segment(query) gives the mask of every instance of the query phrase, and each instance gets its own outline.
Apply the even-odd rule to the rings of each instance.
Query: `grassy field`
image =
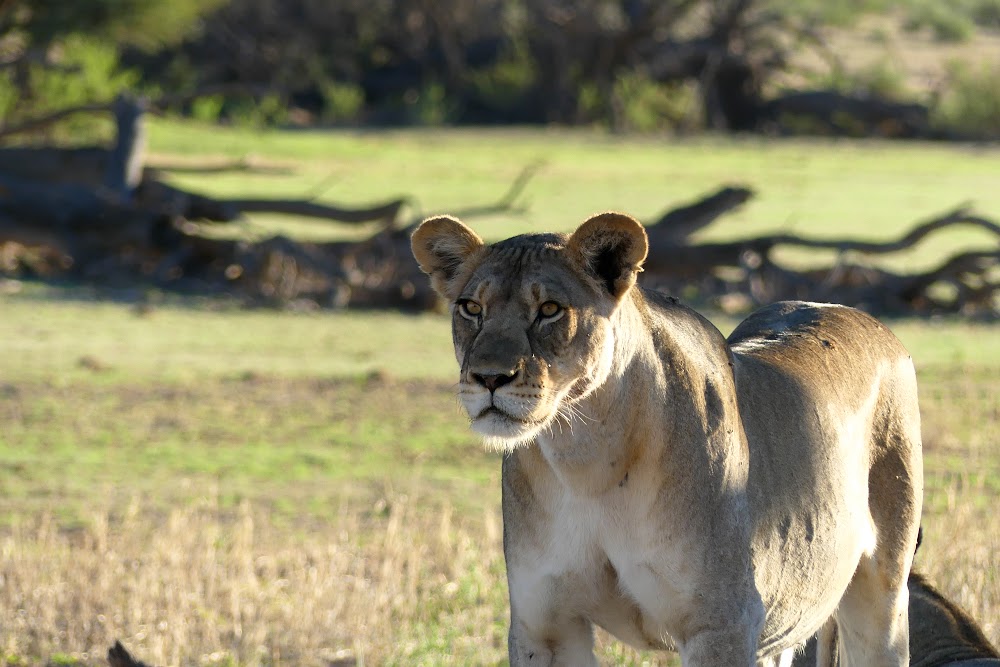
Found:
[[[456,369],[444,315],[243,312],[226,303],[163,296],[152,310],[70,289],[26,285],[0,301],[0,664],[98,664],[116,637],[145,660],[159,665],[504,664],[507,609],[499,514],[499,459],[477,445],[453,396]],[[987,214],[1000,215],[1000,198],[990,176],[1000,172],[1000,152],[948,146],[700,140],[669,142],[572,132],[249,133],[161,122],[152,126],[152,150],[160,165],[189,166],[250,155],[259,164],[285,166],[293,173],[199,176],[176,170],[177,182],[215,193],[304,194],[325,183],[325,200],[358,204],[403,193],[417,194],[424,213],[481,203],[498,195],[524,164],[543,157],[548,163],[529,188],[530,212],[471,221],[490,239],[525,230],[568,229],[595,210],[620,207],[647,219],[724,181],[746,182],[761,192],[751,206],[705,235],[715,239],[779,229],[824,235],[858,234],[888,239],[919,218],[973,198]],[[1000,496],[1000,327],[951,321],[889,323],[916,359],[920,378],[927,470],[925,544],[917,562],[954,598],[980,618],[994,642],[1000,638],[1000,522],[992,508]],[[275,218],[256,218],[241,231],[346,236],[363,232]],[[600,653],[605,664],[671,664],[668,658],[634,654],[601,635]],[[918,250],[908,261],[927,262],[978,237],[957,232]],[[735,322],[715,318],[724,332]]]

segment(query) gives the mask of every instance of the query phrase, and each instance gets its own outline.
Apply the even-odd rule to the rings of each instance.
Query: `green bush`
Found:
[[[334,123],[354,123],[359,122],[364,108],[365,98],[363,89],[357,84],[334,82],[327,82],[321,85],[321,91],[323,102],[322,121]]]
[[[973,36],[975,29],[972,19],[956,4],[931,0],[910,6],[904,24],[904,29],[914,32],[928,29],[937,41],[954,43],[968,41]]]
[[[260,97],[245,95],[237,95],[229,96],[218,94],[198,97],[191,102],[188,114],[196,120],[207,123],[225,123],[230,125],[257,128],[285,124],[288,119],[288,107],[285,98],[274,93]]]
[[[61,57],[58,68],[49,68],[39,65],[30,66],[28,89],[36,108],[60,108],[80,104],[111,99],[123,90],[135,88],[139,78],[136,72],[119,68],[117,47],[106,42],[81,36],[70,36],[60,47]]]
[[[810,82],[817,88],[834,90],[845,94],[880,97],[886,99],[900,101],[913,98],[913,93],[906,84],[905,73],[892,61],[886,58],[854,71],[839,68],[817,77]]]
[[[9,75],[5,76],[0,76],[0,117],[7,122],[14,117],[16,109],[21,98],[21,94]]]
[[[515,47],[492,66],[472,72],[469,82],[473,94],[486,108],[502,111],[513,111],[522,105],[525,96],[530,94],[536,84],[537,72],[527,48]]]
[[[576,122],[586,124],[594,124],[606,119],[606,104],[596,84],[589,82],[582,82],[577,89],[576,112]]]
[[[861,69],[854,76],[854,85],[865,94],[892,100],[903,100],[912,97],[913,93],[907,86],[904,72],[892,61],[886,58]]]
[[[74,35],[66,39],[59,47],[57,67],[48,67],[38,64],[28,65],[26,80],[23,86],[17,84],[11,67],[0,74],[0,110],[6,123],[11,124],[66,108],[109,101],[123,91],[135,91],[139,80],[137,72],[120,68],[116,46],[105,41]],[[77,142],[107,137],[112,125],[105,114],[73,114],[45,132],[55,139],[71,138]]]
[[[937,127],[965,134],[990,137],[1000,137],[1000,70],[990,63],[985,63],[975,66],[969,63],[956,61],[949,64],[946,86],[932,110],[932,120]]]
[[[663,84],[655,82],[635,71],[619,76],[615,84],[614,93],[618,109],[620,129],[643,132],[666,131],[689,131],[699,128],[702,115],[699,98],[693,84]]]
[[[288,107],[286,99],[282,95],[268,94],[259,98],[249,97],[242,97],[228,98],[223,105],[220,113],[221,119],[226,121],[233,125],[260,128],[288,123]]]
[[[437,126],[446,124],[455,118],[454,102],[450,100],[444,85],[436,82],[427,83],[421,91],[414,91],[403,100],[408,105],[411,118],[417,125]]]
[[[702,124],[702,109],[695,84],[665,84],[659,83],[638,72],[627,72],[618,76],[614,84],[610,99],[606,99],[597,86],[588,82],[581,85],[577,92],[577,117],[579,122],[611,126],[614,130],[646,133],[659,132],[689,132],[700,128]]]
[[[128,44],[148,49],[180,42],[199,28],[198,19],[227,1],[223,0],[32,0],[28,2],[21,0],[6,14],[4,28],[21,32],[27,43],[36,48],[46,48],[59,44],[70,35],[86,35],[109,44]]]
[[[199,121],[209,123],[214,123],[220,120],[222,110],[226,99],[220,95],[208,95],[195,99],[191,104],[191,108],[190,113],[193,118]]]
[[[968,9],[969,15],[976,25],[992,28],[1000,28],[1000,0],[971,0]]]

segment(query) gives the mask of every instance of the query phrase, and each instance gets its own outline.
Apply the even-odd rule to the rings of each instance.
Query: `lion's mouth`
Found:
[[[479,411],[471,421],[471,428],[482,436],[486,445],[491,448],[503,451],[508,451],[517,446],[528,443],[544,426],[544,421],[529,418],[512,414],[497,406],[491,405]]]
[[[490,405],[479,412],[471,421],[476,421],[488,416],[494,416],[522,424],[529,425],[536,423],[532,420],[514,415],[513,415],[494,405]]]
[[[494,392],[477,391],[472,387],[460,393],[472,430],[482,436],[485,444],[490,448],[502,451],[508,451],[517,446],[530,442],[552,419],[545,409],[545,400],[528,401],[524,398],[533,398],[542,399],[543,397],[530,397],[498,395]]]

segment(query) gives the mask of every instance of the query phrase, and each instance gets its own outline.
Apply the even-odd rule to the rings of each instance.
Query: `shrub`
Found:
[[[863,68],[854,75],[854,84],[856,89],[867,95],[893,100],[902,100],[912,97],[912,92],[907,85],[904,72],[892,61],[888,59],[883,59]]]
[[[219,95],[207,95],[194,99],[191,104],[190,114],[195,119],[202,122],[211,123],[217,122],[220,118],[225,101],[223,96]]]
[[[992,28],[1000,28],[1000,0],[972,0],[967,12],[976,25]]]
[[[932,120],[937,127],[978,136],[996,137],[1000,135],[1000,70],[990,63],[985,63],[975,66],[966,62],[954,61],[948,65],[947,84],[932,110]]]
[[[456,112],[454,103],[447,93],[445,86],[437,82],[431,82],[424,85],[420,91],[413,91],[413,95],[406,95],[405,101],[410,110],[409,114],[413,122],[419,125],[436,126],[443,125],[453,120]]]
[[[897,101],[912,98],[913,94],[906,84],[904,72],[888,59],[883,59],[855,71],[838,68],[815,78],[811,83],[818,88],[834,90],[846,94],[877,97]]]
[[[537,71],[527,48],[515,45],[494,64],[471,72],[469,82],[472,98],[476,100],[488,110],[498,112],[505,115],[515,115],[524,104],[525,98],[533,93],[537,80]]]
[[[903,28],[913,32],[928,29],[935,39],[942,42],[964,42],[970,40],[976,28],[971,19],[958,7],[950,3],[940,2],[932,0],[911,6]]]
[[[614,89],[615,104],[618,108],[616,112],[620,129],[643,132],[664,131],[692,131],[700,125],[702,113],[700,102],[694,85],[676,84],[662,84],[651,80],[639,73],[631,72],[618,77]]]
[[[23,87],[16,85],[12,68],[0,74],[0,112],[7,123],[15,123],[22,119],[40,116],[60,109],[99,102],[109,101],[122,91],[135,90],[140,76],[134,71],[120,68],[116,47],[104,41],[80,36],[70,36],[57,49],[57,67],[49,67],[39,64],[29,64]],[[91,139],[107,134],[111,126],[107,117],[93,114],[75,114],[45,131],[56,138]]]
[[[283,96],[276,94],[268,94],[261,97],[234,97],[228,98],[222,107],[221,118],[234,125],[261,128],[269,126],[285,124],[288,119],[288,108],[287,101]]]
[[[364,90],[356,84],[328,81],[320,85],[323,100],[322,121],[333,123],[354,123],[360,121],[365,101]]]

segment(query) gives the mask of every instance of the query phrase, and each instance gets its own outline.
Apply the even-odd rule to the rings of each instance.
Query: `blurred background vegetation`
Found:
[[[1000,136],[1000,0],[857,0],[829,3],[818,0],[672,0],[665,2],[624,1],[494,0],[173,0],[167,3],[138,0],[7,0],[0,3],[0,113],[7,125],[71,105],[107,101],[124,89],[144,92],[167,112],[214,122],[278,126],[497,124],[555,124],[600,126],[619,131],[689,133],[704,130],[969,138]],[[77,116],[47,131],[78,134],[101,126],[98,119]]]

